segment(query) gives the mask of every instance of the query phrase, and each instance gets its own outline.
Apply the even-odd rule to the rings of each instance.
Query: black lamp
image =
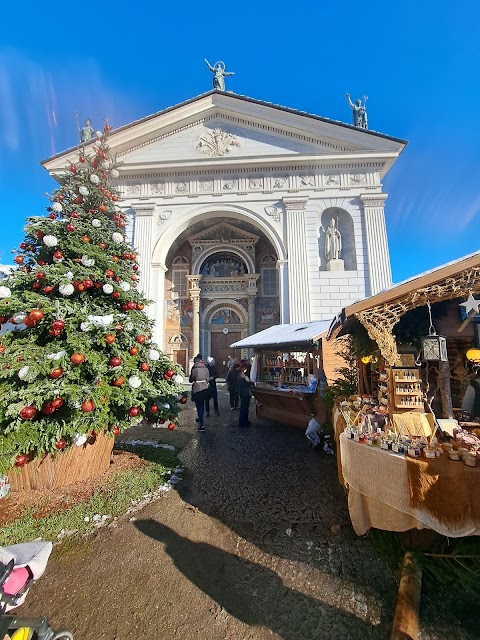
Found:
[[[422,359],[425,361],[448,361],[447,346],[446,338],[436,334],[436,333],[432,320],[430,303],[427,300],[427,305],[428,307],[430,320],[429,335],[421,338]]]

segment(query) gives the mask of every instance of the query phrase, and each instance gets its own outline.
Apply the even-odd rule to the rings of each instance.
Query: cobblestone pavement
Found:
[[[335,458],[310,447],[302,429],[260,421],[245,429],[238,428],[238,411],[230,412],[224,385],[219,385],[220,415],[209,418],[205,433],[197,433],[191,401],[182,412],[181,426],[172,432],[139,426],[125,436],[141,439],[156,439],[184,447],[181,456],[186,472],[178,491],[174,491],[111,528],[102,529],[95,538],[56,553],[43,579],[33,590],[24,613],[47,613],[54,624],[72,628],[78,640],[127,640],[137,638],[184,640],[259,640],[278,637],[287,640],[361,640],[389,638],[397,585],[393,573],[366,539],[357,538],[351,528],[344,493],[337,480]],[[424,628],[422,640],[474,638],[460,633],[453,625],[446,635]],[[254,420],[253,402],[250,417]]]

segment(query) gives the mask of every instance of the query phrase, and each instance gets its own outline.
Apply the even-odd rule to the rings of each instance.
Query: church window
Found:
[[[261,272],[262,284],[262,296],[278,296],[277,273],[276,268],[262,268]]]
[[[173,269],[172,280],[174,291],[176,295],[179,299],[184,299],[188,298],[188,281],[187,279],[188,269],[181,269],[177,267]]]

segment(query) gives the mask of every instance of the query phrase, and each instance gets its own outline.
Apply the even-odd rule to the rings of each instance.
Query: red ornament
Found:
[[[151,406],[150,409],[152,413],[157,413],[159,409],[158,407],[159,406],[155,404]]]
[[[28,460],[28,459],[27,455],[24,454],[16,455],[15,466],[20,467],[24,466]]]
[[[76,228],[73,223],[68,223],[66,226],[66,230],[70,232],[74,232],[76,229]]]
[[[40,271],[41,272],[36,272],[35,275],[36,280],[42,280],[46,277],[44,272]]]
[[[81,239],[84,243],[88,243],[90,242],[90,238],[86,235],[85,235],[81,237]]]
[[[179,403],[183,405],[187,403],[187,397],[183,396],[182,396],[179,401]]]
[[[85,289],[85,287],[83,283],[79,283],[76,288],[79,292],[83,292]]]
[[[91,288],[93,285],[94,284],[92,280],[90,279],[85,279],[83,282],[84,287],[87,288]]]
[[[108,345],[110,345],[114,343],[116,338],[115,339],[115,335],[111,334],[108,334],[105,336],[105,340]]]
[[[84,156],[80,156],[79,158],[79,162],[83,164],[84,162],[85,164],[86,160]]]
[[[120,428],[118,426],[114,426],[113,430],[113,434],[115,435],[119,435],[121,432]]]
[[[19,244],[19,248],[23,250],[25,250],[27,247],[26,243],[23,243],[23,242]]]
[[[144,309],[145,305],[141,303],[138,303],[136,306],[137,310],[142,311]]]
[[[112,278],[114,276],[114,272],[112,270],[108,269],[105,270],[105,274],[108,278]]]
[[[30,420],[34,418],[36,414],[36,408],[32,406],[25,406],[19,413],[20,417],[24,420]]]
[[[164,373],[170,378],[171,378],[175,375],[175,371],[171,369],[169,369]]]
[[[127,308],[131,310],[135,309],[136,307],[136,303],[132,301],[129,301],[127,304]]]
[[[58,337],[60,335],[61,331],[53,329],[50,329],[49,331],[49,335],[53,337]]]
[[[35,326],[35,322],[29,317],[27,316],[23,322],[28,328],[32,328]]]
[[[44,293],[48,295],[48,294],[52,292],[54,288],[53,286],[48,285],[43,288]]]
[[[101,242],[97,245],[104,250],[107,248],[107,247],[106,243],[102,242]]]
[[[82,204],[83,202],[83,198],[82,196],[78,196],[76,197],[74,202],[77,204]]]
[[[60,251],[58,250],[54,252],[53,257],[58,260],[62,259],[63,257],[63,253]]]
[[[46,262],[42,260],[38,260],[38,264],[39,266],[43,266],[47,263]]]
[[[120,366],[122,362],[120,358],[116,356],[110,359],[109,364],[112,367],[116,367]]]
[[[102,205],[99,205],[98,210],[103,213],[106,211],[106,206],[104,204],[100,204]]]
[[[56,219],[56,214],[54,213],[50,213],[48,217],[50,219]]]
[[[81,353],[74,353],[70,358],[71,362],[75,365],[79,365],[82,364],[85,360],[85,356]]]
[[[137,264],[134,264],[132,267],[133,270],[136,271],[137,271],[139,267],[138,266]]]
[[[117,379],[113,381],[112,380],[112,385],[118,387],[122,386],[125,382],[125,378],[123,377],[121,377]]]
[[[75,165],[71,165],[69,168],[69,169],[72,173],[76,173],[77,169]]]
[[[30,319],[34,322],[36,322],[41,321],[44,317],[44,313],[39,309],[33,309],[29,314]]]
[[[44,404],[42,408],[42,413],[45,415],[50,415],[54,413],[56,409],[56,407],[50,402],[48,402]]]
[[[170,430],[173,430],[175,428],[175,424],[172,422],[170,422],[167,427],[169,431]]]
[[[62,398],[57,398],[53,400],[51,404],[56,409],[60,408],[63,404],[64,402]]]
[[[117,200],[118,202],[118,197],[117,195],[113,195],[112,197],[112,201],[116,202]]]
[[[39,240],[43,239],[44,235],[45,235],[43,231],[39,230],[38,229],[35,233],[35,235]]]
[[[87,400],[83,402],[82,403],[81,408],[83,412],[88,413],[94,411],[95,407],[95,403],[91,400]]]
[[[14,257],[14,262],[18,264],[22,264],[24,261],[24,260],[23,256],[18,255]]]
[[[150,365],[147,363],[144,362],[140,364],[140,369],[145,372],[150,370]]]
[[[61,438],[56,442],[55,446],[57,450],[63,450],[66,448],[67,444],[65,440],[66,439]]]
[[[40,282],[36,282],[32,284],[32,288],[35,290],[37,290],[41,288],[41,286]]]
[[[135,406],[133,407],[131,407],[128,412],[131,417],[137,417],[140,413],[140,408]]]
[[[119,323],[118,322],[115,326],[115,328],[118,332],[119,331],[123,330],[123,326]]]
[[[114,299],[118,299],[120,297],[120,293],[118,291],[114,291],[112,294],[112,296]]]
[[[136,346],[132,346],[129,350],[129,353],[133,356],[137,354],[138,352],[138,348]]]
[[[72,212],[70,217],[76,219],[80,218],[79,217],[78,213],[76,212]]]
[[[137,335],[135,339],[137,343],[142,344],[144,344],[146,340],[145,336],[143,335]]]
[[[123,311],[128,311],[128,306],[126,304],[122,304],[121,307]]]
[[[60,367],[51,371],[49,375],[51,377],[49,378],[57,379],[63,375],[63,369]]]
[[[63,331],[65,325],[64,321],[60,320],[55,320],[52,324],[52,329],[59,331]]]

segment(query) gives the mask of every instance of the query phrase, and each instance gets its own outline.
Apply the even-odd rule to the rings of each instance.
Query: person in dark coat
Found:
[[[199,358],[195,356],[193,366],[190,375],[189,380],[192,384],[192,399],[195,403],[197,411],[198,431],[204,431],[204,406],[205,402],[210,395],[209,383],[210,373],[203,361]]]
[[[215,365],[215,359],[210,356],[207,359],[207,367],[210,373],[209,384],[210,392],[210,396],[213,400],[213,404],[215,412],[217,416],[219,415],[218,396],[216,382],[217,377],[218,379],[218,372]],[[205,414],[208,418],[210,414],[210,399],[205,400]]]
[[[237,384],[238,376],[240,369],[239,364],[233,364],[230,368],[227,374],[226,379],[227,388],[229,392],[230,398],[230,403],[231,411],[238,409],[239,403],[238,386]]]
[[[248,376],[249,371],[247,365],[239,368],[239,372],[237,380],[238,393],[240,400],[239,427],[247,427],[251,425],[251,423],[248,418],[250,401],[252,396],[251,388],[253,384]]]

